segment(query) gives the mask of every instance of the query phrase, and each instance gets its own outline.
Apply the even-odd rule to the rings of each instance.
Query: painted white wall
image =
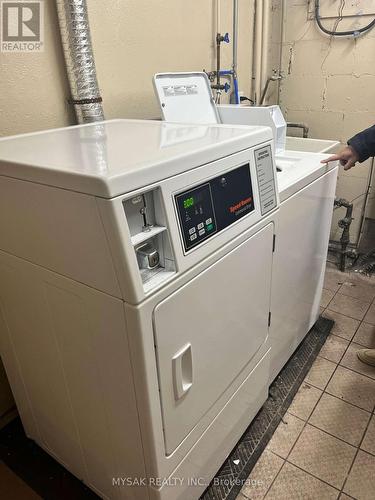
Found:
[[[171,0],[88,0],[89,17],[91,25],[93,45],[99,83],[103,99],[106,118],[124,117],[129,118],[157,118],[160,114],[153,91],[152,80],[154,73],[168,71],[196,71],[215,69],[216,0],[199,1]],[[8,135],[74,124],[74,117],[67,102],[69,94],[63,59],[54,0],[45,0],[45,50],[41,53],[13,54],[0,52],[0,114],[1,118],[0,135]],[[250,28],[253,17],[253,0],[239,0],[240,23],[239,64],[240,89],[246,94],[250,92],[252,48],[252,33]],[[221,31],[232,33],[232,2],[221,0]],[[231,66],[232,45],[222,44],[222,68]]]

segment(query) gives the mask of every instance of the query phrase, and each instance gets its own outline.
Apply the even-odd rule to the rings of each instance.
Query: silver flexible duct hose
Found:
[[[84,123],[100,121],[104,120],[104,116],[96,73],[95,63],[92,48],[86,0],[56,0],[57,10],[64,54],[71,93],[71,101],[74,107],[78,123]]]

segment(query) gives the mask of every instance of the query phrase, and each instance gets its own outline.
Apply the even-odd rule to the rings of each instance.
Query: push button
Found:
[[[195,233],[196,231],[195,227],[191,227],[193,228],[189,229],[189,234],[191,235]]]
[[[199,236],[203,236],[205,233],[205,229],[201,229],[200,231],[199,229]]]
[[[195,233],[196,234],[192,234],[190,237],[190,241],[195,241],[193,240],[197,239],[197,234]]]
[[[208,218],[206,221],[206,225],[208,225],[212,223],[212,218]]]
[[[201,230],[204,226],[204,223],[199,223],[197,227],[199,229],[197,230]]]

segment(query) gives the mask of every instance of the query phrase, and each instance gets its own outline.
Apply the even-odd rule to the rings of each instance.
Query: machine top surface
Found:
[[[298,191],[337,166],[336,160],[325,165],[320,161],[329,157],[329,154],[310,153],[297,151],[286,151],[283,153],[276,155],[275,161],[278,170],[277,179],[280,197],[280,202],[296,193]]]
[[[337,148],[340,144],[339,141],[331,140],[327,140],[308,138],[286,136],[286,145],[285,149],[287,150],[307,152],[322,153],[335,153]]]
[[[273,139],[271,129],[264,127],[251,127],[218,125],[175,124],[158,121],[134,120],[119,119],[10,137],[0,139],[0,175],[48,185],[107,198],[111,198],[162,180]]]

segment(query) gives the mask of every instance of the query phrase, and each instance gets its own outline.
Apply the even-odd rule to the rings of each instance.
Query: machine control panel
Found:
[[[185,251],[188,251],[216,233],[224,229],[254,210],[254,202],[249,163],[223,174],[191,189],[175,195],[175,200],[180,228]]]

